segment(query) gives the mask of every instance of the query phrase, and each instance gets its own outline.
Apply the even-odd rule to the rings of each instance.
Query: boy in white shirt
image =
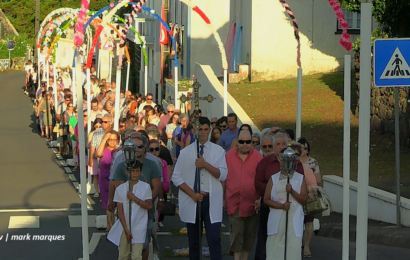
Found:
[[[142,260],[142,251],[146,236],[148,217],[148,213],[152,208],[152,193],[150,185],[139,180],[143,164],[137,160],[135,164],[128,173],[130,177],[130,182],[126,182],[117,187],[114,197],[114,202],[117,202],[118,212],[118,216],[119,218],[111,229],[108,235],[108,240],[118,246],[119,254],[118,260],[128,260],[130,255],[130,245],[129,243],[132,239],[132,247],[131,260]],[[131,200],[131,229],[129,223],[129,204]],[[129,191],[130,183],[132,188],[132,192]]]

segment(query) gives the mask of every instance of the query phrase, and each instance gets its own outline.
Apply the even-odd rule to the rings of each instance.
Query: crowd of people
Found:
[[[152,239],[154,254],[158,254],[156,231],[162,224],[164,217],[161,212],[173,186],[178,190],[179,218],[187,225],[190,259],[197,260],[203,249],[199,244],[200,226],[204,225],[211,259],[222,259],[221,228],[224,210],[229,217],[230,229],[230,252],[236,260],[246,260],[256,241],[255,259],[283,259],[285,248],[285,232],[287,236],[286,250],[288,259],[301,259],[302,255],[311,258],[310,243],[313,233],[313,216],[304,216],[303,208],[312,192],[321,181],[319,166],[316,160],[310,157],[310,144],[303,136],[296,140],[293,130],[273,126],[255,134],[249,124],[238,125],[238,116],[233,113],[217,118],[203,117],[199,109],[199,114],[185,114],[170,104],[165,108],[155,103],[152,94],[143,95],[129,91],[121,91],[120,100],[116,100],[116,84],[99,78],[92,72],[90,94],[83,88],[84,99],[79,108],[74,104],[71,80],[64,83],[63,77],[71,78],[69,68],[59,70],[56,83],[49,72],[48,82],[42,82],[37,89],[37,79],[43,78],[43,65],[38,73],[35,65],[31,67],[31,62],[26,67],[26,93],[32,96],[35,103],[40,136],[49,140],[57,140],[58,153],[67,156],[72,154],[76,170],[80,161],[78,149],[86,149],[89,178],[93,179],[95,191],[94,197],[99,198],[107,216],[107,238],[119,247],[119,259],[128,259],[130,255],[129,242],[133,245],[131,259],[148,259],[148,247]],[[128,138],[136,145],[137,162],[128,171],[124,163],[125,157],[122,146]],[[286,147],[291,147],[298,158],[294,172],[286,172],[281,158]],[[119,116],[118,129],[114,130],[115,102],[119,102]],[[78,128],[78,112],[82,109],[84,116],[84,129]],[[79,147],[79,131],[84,131],[85,147]],[[200,128],[196,131],[193,127],[195,117],[199,117]],[[91,110],[87,110],[87,95],[91,100]],[[287,214],[289,222],[288,230],[284,228]],[[53,100],[57,88],[58,104]],[[131,224],[129,220],[129,203],[131,203]],[[290,184],[285,181],[290,173]],[[199,154],[196,142],[200,143]],[[305,239],[302,253],[302,238]],[[119,219],[115,223],[115,213]],[[290,201],[285,199],[290,194]]]

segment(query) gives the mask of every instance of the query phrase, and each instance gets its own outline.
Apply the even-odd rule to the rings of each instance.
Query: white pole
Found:
[[[358,162],[357,214],[356,243],[356,260],[363,260],[367,259],[367,244],[368,222],[368,194],[369,172],[369,156],[370,134],[370,109],[371,65],[371,37],[372,7],[372,2],[368,3],[362,3],[361,8],[361,37],[360,52],[360,88],[359,133]]]
[[[82,232],[83,254],[83,260],[89,260],[89,244],[88,223],[87,200],[87,192],[82,192],[81,197],[81,214]],[[86,147],[85,141],[84,126],[84,116],[82,107],[83,105],[83,101],[82,86],[81,77],[78,77],[76,83],[78,95],[78,99],[77,105],[78,111],[79,147]],[[85,191],[87,190],[86,171],[86,157],[84,149],[79,149],[80,169],[81,191]],[[76,56],[76,71],[80,76],[81,70],[80,64],[82,63],[80,56]]]
[[[46,74],[46,75],[45,79],[47,88],[48,90],[49,84],[49,66],[48,59],[47,61],[45,56],[46,72],[45,70]]]
[[[399,124],[399,87],[395,87],[394,91],[395,97],[395,152],[396,174],[396,212],[397,226],[401,226],[401,208],[400,195],[401,191],[400,182],[400,145]]]
[[[41,59],[40,54],[40,48],[37,48],[37,55],[38,53],[37,60],[38,69],[37,72],[37,88],[35,94],[36,95],[38,90],[39,89],[41,85],[40,68]],[[43,69],[44,69],[44,65],[43,64]],[[43,75],[44,73],[44,72],[43,70]],[[34,97],[36,98],[36,96]]]
[[[101,80],[100,77],[100,50],[98,49],[97,64],[97,72],[96,77]]]
[[[351,94],[351,55],[345,55],[344,78],[344,130],[343,153],[343,232],[342,255],[342,260],[349,260],[349,221],[350,189],[350,116]]]
[[[144,73],[145,71],[144,78],[144,95],[146,96],[148,93],[148,65],[145,65],[144,70],[145,70]]]
[[[55,103],[54,103],[57,108],[58,104],[58,93],[59,93],[57,85],[58,85],[56,79],[56,64],[53,64],[53,71],[54,81],[54,85],[53,89],[55,97],[54,98]]]
[[[224,116],[227,116],[228,114],[228,94],[227,87],[228,89],[227,82],[227,71],[228,70],[224,69]]]
[[[109,83],[113,82],[111,81],[112,71],[112,59],[111,52],[109,52]]]
[[[120,104],[120,97],[121,79],[121,67],[117,67],[116,76],[116,84],[115,103],[114,126],[114,130],[118,131],[119,127],[119,120],[120,112],[119,114]]]
[[[43,72],[42,79],[43,77],[42,81],[45,81],[46,77],[47,63],[46,65],[45,57],[46,56],[42,55],[43,67]]]
[[[180,109],[179,105],[178,96],[178,68],[176,65],[174,69],[175,86],[175,95],[174,100],[175,98],[175,109]]]
[[[126,86],[126,91],[128,91],[129,84],[129,80],[130,68],[130,62],[127,62],[127,71]]]
[[[73,67],[72,70],[72,85],[73,99],[73,103],[76,103],[77,99],[77,98],[76,91],[77,93],[76,84],[77,84],[76,79],[76,67]]]
[[[90,115],[91,107],[91,92],[90,72],[90,68],[87,68],[86,71],[86,76],[87,98],[87,110]],[[93,184],[92,186],[92,180],[91,176],[89,176],[87,186],[87,190],[86,188],[87,193],[85,194],[91,194],[95,193],[95,188]],[[91,122],[90,118],[92,117],[88,117],[87,129],[87,133],[90,133],[91,129]],[[88,149],[88,154],[90,154],[90,152]]]
[[[302,137],[301,136],[301,123],[302,103],[302,78],[303,74],[302,72],[302,68],[298,68],[297,73],[297,95],[296,122],[296,138]]]

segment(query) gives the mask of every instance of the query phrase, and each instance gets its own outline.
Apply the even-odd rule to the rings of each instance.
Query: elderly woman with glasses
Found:
[[[310,157],[310,145],[308,141],[304,137],[300,137],[297,142],[301,145],[301,151],[299,159],[305,167],[310,169],[314,176],[317,184],[321,184],[321,176],[318,162],[314,158]],[[310,247],[310,243],[313,235],[313,224],[314,216],[306,216],[304,221],[305,225],[305,244],[303,253],[305,257],[311,257]],[[317,188],[317,185],[310,185],[316,188]]]

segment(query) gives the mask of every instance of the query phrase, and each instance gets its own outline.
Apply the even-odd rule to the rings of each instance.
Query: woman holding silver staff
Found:
[[[268,260],[278,260],[289,259],[294,260],[301,259],[301,251],[303,232],[303,224],[304,216],[303,207],[307,202],[307,186],[303,175],[294,171],[296,159],[294,151],[290,148],[284,148],[280,151],[279,158],[281,171],[271,176],[265,190],[264,201],[265,205],[270,206],[270,211],[268,221],[268,229],[267,231],[268,237],[266,245]]]

